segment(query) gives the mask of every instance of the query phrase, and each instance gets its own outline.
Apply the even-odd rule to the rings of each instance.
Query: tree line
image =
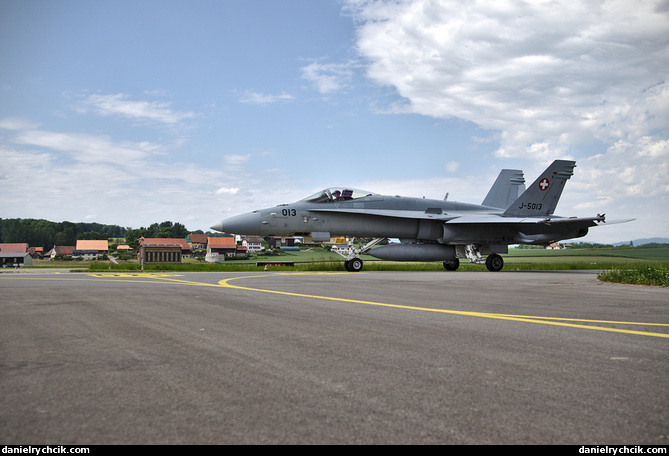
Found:
[[[31,247],[41,247],[46,251],[56,245],[61,246],[75,246],[77,240],[95,240],[124,239],[133,249],[138,247],[138,239],[142,237],[151,238],[184,238],[190,233],[182,223],[168,221],[153,224],[148,227],[143,227],[138,229],[126,228],[115,225],[107,225],[96,223],[53,222],[42,219],[0,219],[0,243],[26,243]],[[202,231],[196,231],[193,232],[202,234]],[[213,236],[214,234],[206,233]]]

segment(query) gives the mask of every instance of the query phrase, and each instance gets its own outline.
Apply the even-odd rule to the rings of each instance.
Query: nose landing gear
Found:
[[[363,268],[363,261],[359,257],[359,255],[364,253],[380,242],[387,238],[376,238],[357,250],[350,241],[349,248],[343,252],[339,250],[336,251],[345,258],[344,266],[347,271],[352,272],[360,272]]]

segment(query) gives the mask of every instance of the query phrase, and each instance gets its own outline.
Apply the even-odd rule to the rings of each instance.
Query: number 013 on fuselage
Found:
[[[589,228],[606,223],[604,215],[582,218],[557,216],[553,214],[566,182],[573,174],[575,161],[555,160],[526,190],[523,171],[506,169],[501,171],[481,205],[442,200],[384,195],[346,187],[329,188],[296,202],[258,210],[226,219],[211,227],[215,230],[239,235],[280,236],[310,236],[313,241],[330,241],[331,237],[374,238],[372,242],[361,248],[350,247],[344,254],[346,270],[359,271],[364,267],[359,254],[366,253],[380,259],[392,261],[442,261],[447,270],[457,270],[460,259],[465,258],[475,263],[485,263],[490,272],[503,269],[503,260],[500,254],[508,253],[508,246],[514,244],[530,244],[545,245],[562,240],[578,238],[586,235]],[[388,238],[399,239],[399,243],[375,247],[381,241]],[[633,219],[608,222],[608,224],[627,222]]]

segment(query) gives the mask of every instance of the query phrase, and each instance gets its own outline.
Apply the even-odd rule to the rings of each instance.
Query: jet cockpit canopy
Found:
[[[346,201],[360,198],[373,195],[374,193],[362,190],[343,187],[332,187],[316,193],[302,200],[303,202],[320,203],[325,203],[339,201]]]

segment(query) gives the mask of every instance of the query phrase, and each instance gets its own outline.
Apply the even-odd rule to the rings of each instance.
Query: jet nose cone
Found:
[[[232,217],[224,220],[212,226],[211,229],[222,232],[244,235],[256,235],[261,234],[260,229],[261,225],[260,220],[260,214],[256,213],[249,213]]]

